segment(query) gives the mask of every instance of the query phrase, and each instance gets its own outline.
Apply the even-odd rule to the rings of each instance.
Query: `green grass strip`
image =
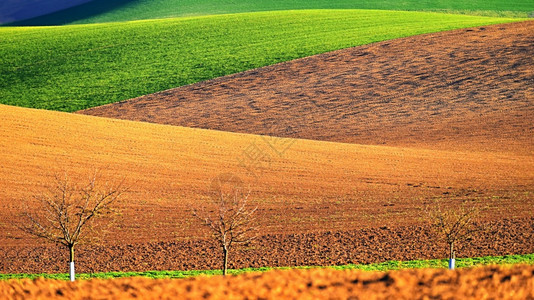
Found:
[[[77,274],[77,279],[85,279],[98,278],[105,279],[127,277],[139,276],[157,279],[160,278],[173,278],[177,279],[203,275],[206,276],[221,275],[221,270],[195,270],[191,271],[158,271],[136,272],[112,272],[84,274]],[[405,269],[424,268],[447,268],[448,259],[433,259],[431,260],[393,261],[363,265],[354,264],[338,266],[331,266],[325,267],[340,270],[351,270],[355,269],[369,271],[385,271]],[[487,265],[493,265],[534,264],[534,254],[527,254],[523,255],[490,256],[474,258],[460,258],[456,260],[456,264],[457,268],[463,268]],[[17,279],[28,279],[43,278],[65,280],[69,279],[69,274],[0,274],[0,280]],[[301,269],[326,268],[318,266],[305,266],[303,267],[293,267],[271,268],[270,267],[258,268],[232,269],[228,271],[229,274],[236,275],[248,272],[263,272],[276,269],[282,270],[287,269]]]
[[[110,103],[251,69],[334,50],[402,37],[426,33],[515,21],[519,19],[495,18],[434,13],[356,10],[316,10],[312,11],[290,11],[243,14],[88,25],[78,25],[47,27],[0,27],[0,103],[11,105],[69,112]]]

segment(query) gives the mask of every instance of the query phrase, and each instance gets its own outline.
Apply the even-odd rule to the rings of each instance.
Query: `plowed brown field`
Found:
[[[134,298],[153,299],[375,299],[534,299],[534,266],[495,267],[489,266],[479,268],[451,271],[440,269],[425,269],[394,271],[388,272],[340,271],[325,269],[271,271],[264,273],[252,273],[235,276],[198,277],[189,279],[173,280],[157,280],[137,277],[108,280],[87,280],[72,282],[39,279],[35,280],[13,280],[0,282],[0,297],[10,299],[130,299]]]
[[[231,267],[359,263],[389,260],[445,257],[444,248],[423,223],[423,207],[433,199],[442,199],[444,207],[458,205],[461,201],[479,199],[490,207],[482,217],[500,229],[480,236],[458,248],[458,256],[496,255],[534,252],[534,148],[533,121],[534,63],[533,58],[534,21],[425,35],[343,50],[254,70],[83,112],[89,114],[186,126],[286,136],[282,138],[136,122],[4,106],[0,106],[0,272],[64,272],[67,252],[23,235],[16,227],[23,206],[20,201],[42,191],[51,183],[50,174],[67,170],[72,177],[89,175],[95,168],[102,169],[108,181],[125,177],[130,190],[121,206],[124,212],[102,246],[80,246],[78,271],[170,269],[198,269],[218,267],[218,248],[204,239],[206,233],[192,216],[191,207],[209,198],[210,181],[221,173],[233,173],[250,186],[252,203],[257,206],[262,237],[233,256]]]
[[[399,146],[447,150],[508,151],[532,155],[534,150],[534,59],[534,21],[460,30],[416,36],[333,52],[266,67],[83,111],[82,113],[116,118],[228,131],[363,144]]]
[[[268,266],[274,267],[297,266],[363,264],[395,260],[402,261],[416,259],[433,259],[447,257],[447,245],[436,238],[436,234],[426,226],[402,226],[367,228],[349,231],[336,231],[312,233],[266,235],[260,237],[245,247],[237,248],[230,254],[229,267],[233,269],[252,267],[258,268]],[[108,271],[184,270],[213,269],[221,269],[221,252],[218,246],[211,241],[194,239],[189,241],[149,242],[134,244],[126,242],[103,246],[95,246],[79,245],[77,252],[77,271],[84,273]],[[472,257],[527,253],[534,253],[534,218],[529,219],[503,220],[494,222],[494,230],[480,234],[468,241],[457,245],[456,249],[459,257]],[[0,271],[7,273],[31,273],[40,272],[65,273],[68,254],[64,248],[52,247],[6,247],[2,249],[5,259],[0,259]],[[309,226],[301,231],[310,230]]]
[[[48,176],[53,172],[67,170],[74,175],[88,175],[93,168],[104,169],[108,179],[124,177],[131,190],[123,204],[124,212],[115,229],[109,235],[108,243],[116,248],[101,247],[92,260],[81,263],[79,270],[197,268],[214,267],[218,249],[193,246],[183,257],[193,257],[195,264],[168,259],[174,255],[166,246],[198,239],[205,235],[191,214],[191,206],[207,198],[210,180],[222,172],[234,173],[251,186],[253,203],[259,205],[259,220],[263,235],[278,234],[283,251],[278,253],[269,245],[265,254],[259,244],[256,259],[248,264],[291,265],[313,262],[365,262],[383,260],[409,253],[401,258],[409,259],[425,256],[444,256],[434,248],[423,252],[402,249],[400,241],[407,241],[411,250],[420,247],[409,243],[432,239],[424,236],[425,228],[420,227],[424,204],[434,197],[442,198],[445,206],[458,204],[459,199],[481,199],[491,207],[484,217],[488,220],[507,218],[519,224],[503,228],[503,238],[484,240],[484,246],[476,244],[469,255],[533,252],[532,235],[533,179],[534,157],[517,154],[481,152],[459,152],[359,145],[303,140],[275,139],[257,136],[108,119],[79,115],[4,106],[0,106],[0,192],[0,257],[2,272],[33,271],[62,271],[64,263],[57,251],[40,248],[41,241],[28,238],[16,229],[17,215],[22,209],[21,200],[41,191],[52,182]],[[323,245],[334,245],[326,239],[313,243],[314,236],[293,239],[289,234],[365,230],[356,240],[363,240],[369,249],[377,248],[361,256],[334,251],[326,259]],[[264,154],[249,164],[251,150]],[[309,261],[306,257],[309,252],[321,255]],[[412,238],[401,235],[407,230],[416,234]],[[373,228],[386,230],[378,235]],[[170,263],[157,263],[162,258]]]

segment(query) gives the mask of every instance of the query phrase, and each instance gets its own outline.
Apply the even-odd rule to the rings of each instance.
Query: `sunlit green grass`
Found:
[[[430,1],[405,0],[401,1],[395,0],[288,0],[284,1],[266,0],[133,0],[94,0],[86,4],[53,14],[18,23],[28,25],[44,25],[78,23],[94,23],[189,16],[265,11],[305,9],[367,9],[450,12],[492,16],[525,17],[534,10],[534,1],[528,0],[512,0],[508,1],[496,0],[452,0]]]
[[[220,270],[195,270],[191,271],[158,271],[136,272],[108,272],[102,273],[80,274],[76,275],[78,279],[83,279],[100,278],[104,279],[126,277],[140,276],[152,278],[184,278],[203,275],[222,275]],[[326,267],[341,270],[348,270],[355,269],[369,271],[384,271],[419,268],[447,268],[448,261],[445,259],[435,260],[393,261],[364,265],[350,265],[334,266]],[[534,264],[534,254],[527,254],[525,255],[491,256],[475,258],[463,258],[457,259],[456,264],[457,268],[462,268],[486,265]],[[0,274],[0,280],[15,279],[21,279],[25,278],[32,279],[41,277],[44,278],[68,280],[69,274]],[[228,270],[229,274],[236,275],[248,272],[261,272],[276,269],[293,269],[289,267],[281,268],[266,268],[251,268],[232,270]],[[295,267],[299,269],[321,268],[323,267],[309,266],[307,267]]]
[[[452,29],[513,21],[518,19],[510,19],[431,13],[355,10],[317,10],[252,13],[216,16],[99,24],[50,27],[0,27],[0,103],[28,107],[66,111],[73,111],[119,101],[167,89],[246,70],[338,49],[406,36]]]

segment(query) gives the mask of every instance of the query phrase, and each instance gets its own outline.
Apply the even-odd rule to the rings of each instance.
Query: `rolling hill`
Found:
[[[121,205],[121,216],[106,236],[104,245],[79,249],[80,270],[87,272],[117,270],[132,270],[217,268],[217,248],[203,240],[207,234],[192,215],[192,208],[208,200],[212,180],[222,174],[233,174],[251,188],[250,204],[258,206],[258,222],[262,235],[258,245],[235,258],[236,266],[275,266],[369,262],[397,259],[432,258],[440,257],[424,219],[424,207],[436,198],[445,207],[458,205],[464,201],[481,200],[488,208],[482,219],[496,222],[497,231],[477,237],[477,248],[459,248],[464,255],[474,256],[531,253],[533,245],[531,236],[533,196],[534,160],[531,155],[465,151],[443,151],[277,138],[120,120],[0,105],[0,250],[3,255],[0,264],[1,272],[63,272],[65,251],[24,235],[16,228],[25,207],[33,207],[32,196],[43,192],[53,181],[51,175],[67,171],[74,180],[82,181],[96,169],[102,170],[103,180],[110,182],[124,179],[130,190]]]
[[[44,27],[0,27],[0,103],[20,106],[63,111],[73,111],[119,101],[259,67],[344,48],[418,34],[514,21],[518,19],[493,18],[430,13],[354,10],[313,10],[252,13],[202,17],[99,24]]]
[[[480,0],[469,1],[463,0],[433,1],[420,1],[410,0],[406,1],[384,0],[337,0],[333,1],[319,0],[300,0],[284,1],[262,0],[257,1],[245,0],[230,1],[196,0],[119,0],[112,1],[99,0],[94,0],[88,3],[54,13],[15,23],[14,25],[30,25],[34,26],[49,25],[79,24],[126,21],[145,19],[168,18],[201,15],[207,15],[267,11],[314,9],[367,9],[446,12],[494,16],[525,17],[534,10],[534,2],[526,0],[503,1],[497,0],[484,1]]]
[[[16,231],[14,218],[22,207],[20,200],[40,191],[49,184],[51,173],[66,171],[82,178],[96,168],[104,170],[110,180],[125,177],[132,190],[127,199],[124,222],[115,233],[120,237],[129,232],[128,241],[165,240],[169,238],[199,236],[198,226],[192,226],[191,204],[207,198],[210,180],[222,173],[233,173],[251,186],[255,202],[262,208],[262,222],[266,233],[318,230],[350,229],[366,224],[413,224],[418,222],[424,202],[434,197],[461,199],[469,196],[487,200],[492,214],[517,216],[531,213],[524,208],[532,204],[534,157],[510,154],[441,151],[274,138],[111,119],[1,105],[0,110],[0,189],[2,193],[0,200],[0,245],[36,243]]]
[[[266,67],[144,96],[134,99],[86,110],[80,113],[107,117],[217,130],[329,141],[451,150],[507,151],[532,155],[534,151],[534,64],[533,58],[534,21],[467,29],[410,37],[342,50]]]
[[[492,222],[496,230],[473,237],[476,249],[458,248],[468,255],[534,252],[531,209],[534,203],[532,32],[533,22],[518,22],[534,9],[531,1],[448,1],[435,3],[408,1],[229,1],[120,0],[112,3],[96,0],[78,7],[27,21],[27,25],[86,23],[79,25],[0,28],[0,237],[0,272],[63,271],[60,250],[23,235],[17,227],[23,209],[36,209],[33,197],[52,185],[52,174],[67,171],[74,180],[82,180],[98,168],[108,182],[124,179],[129,190],[121,204],[122,213],[103,244],[81,249],[83,270],[196,268],[215,267],[216,250],[192,214],[192,208],[209,200],[211,181],[220,176],[235,175],[251,188],[251,203],[258,206],[259,242],[242,251],[237,264],[274,265],[321,264],[434,256],[440,255],[424,216],[425,206],[437,200],[446,208],[478,200],[488,205],[481,222]],[[104,105],[81,113],[133,120],[122,120],[66,113]],[[473,15],[396,11],[388,9],[446,11]],[[349,10],[352,6],[384,10]],[[434,33],[467,27],[463,31]],[[365,47],[342,49],[372,43]],[[382,41],[417,35],[400,40]]]

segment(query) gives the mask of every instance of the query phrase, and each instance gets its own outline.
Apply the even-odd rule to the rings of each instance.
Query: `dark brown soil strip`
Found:
[[[534,21],[529,21],[416,36],[337,51],[266,67],[87,110],[80,113],[108,117],[237,132],[354,143],[422,147],[454,150],[509,151],[530,154],[534,151],[534,46]]]
[[[447,246],[437,238],[434,232],[425,226],[409,226],[387,227],[365,228],[360,230],[282,235],[267,235],[231,253],[229,268],[327,265],[364,264],[394,260],[403,260],[447,258]],[[107,246],[80,246],[77,256],[77,272],[170,270],[215,269],[220,268],[220,249],[210,241],[187,241],[150,242],[138,244],[123,244]],[[534,253],[534,218],[497,221],[491,230],[458,245],[457,252],[458,257],[471,257]],[[68,258],[66,249],[51,246],[47,247],[25,246],[27,247],[4,247],[0,256],[0,273],[17,273],[66,272]]]

